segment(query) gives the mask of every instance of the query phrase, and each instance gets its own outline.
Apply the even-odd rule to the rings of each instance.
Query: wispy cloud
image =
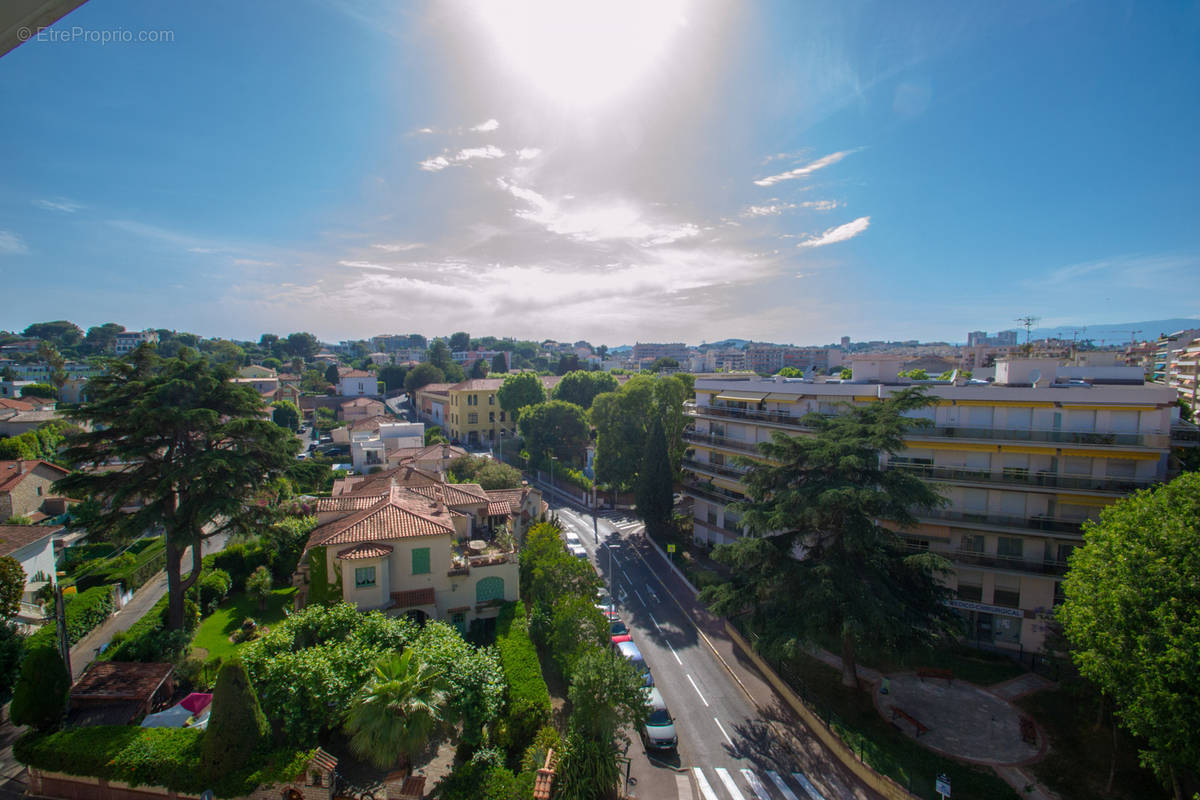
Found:
[[[530,160],[539,156],[542,152],[541,148],[533,147],[526,147],[518,150],[517,153],[518,160]]]
[[[495,118],[490,118],[482,123],[471,128],[472,131],[484,132],[488,132],[496,130],[500,127],[500,123]]]
[[[532,189],[501,179],[497,183],[516,198],[526,203],[527,207],[516,211],[514,216],[540,225],[549,231],[581,242],[593,242],[611,240],[627,240],[649,246],[669,244],[699,235],[699,227],[691,223],[652,223],[645,220],[641,212],[632,204],[622,201],[606,201],[585,205],[572,203],[573,198],[565,197],[561,200],[553,200]]]
[[[1171,284],[1170,276],[1182,277],[1200,268],[1200,257],[1193,254],[1165,253],[1150,253],[1146,254],[1124,254],[1096,260],[1071,264],[1054,269],[1034,280],[1026,280],[1026,286],[1050,286],[1075,285],[1085,278],[1109,287],[1140,288],[1150,288]]]
[[[430,126],[426,126],[413,130],[411,134],[422,135],[431,135],[435,134],[457,136],[473,132],[491,132],[500,129],[500,122],[494,118],[489,118],[483,122],[470,126],[460,126],[448,128],[437,128]]]
[[[13,232],[5,230],[0,230],[0,255],[21,255],[29,253],[29,249],[20,236]]]
[[[832,210],[838,208],[840,204],[837,201],[823,200],[817,201],[806,201],[799,204],[801,208],[822,211]]]
[[[387,252],[405,252],[421,248],[425,246],[422,242],[395,242],[393,243],[378,243],[370,245],[374,248]]]
[[[797,206],[793,203],[774,203],[763,205],[752,205],[743,210],[741,217],[768,217],[777,216],[788,210],[795,209]]]
[[[395,271],[396,268],[392,266],[379,264],[371,262],[358,260],[338,260],[339,266],[362,269],[386,271],[390,272]]]
[[[462,149],[452,156],[447,153],[419,162],[418,166],[425,171],[438,172],[448,167],[462,165],[476,159],[496,159],[503,158],[507,155],[503,150],[493,145]]]
[[[276,266],[278,262],[247,258],[237,258],[233,260],[233,264],[239,266]]]
[[[800,167],[781,173],[755,180],[753,184],[764,187],[771,186],[784,181],[802,178],[828,166],[835,164],[854,152],[854,149],[832,153]]]
[[[53,199],[39,199],[34,201],[34,205],[45,210],[67,213],[73,213],[83,208],[83,205],[73,202],[64,198],[55,198]]]
[[[848,240],[866,231],[870,224],[870,216],[864,216],[850,222],[827,230],[818,236],[812,237],[798,243],[796,247],[805,247],[810,248],[823,246]]]

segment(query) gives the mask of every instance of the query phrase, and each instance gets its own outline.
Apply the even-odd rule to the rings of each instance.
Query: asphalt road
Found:
[[[819,776],[817,784],[836,789],[820,791],[796,763],[790,751],[777,743],[753,704],[705,644],[700,633],[668,593],[665,586],[631,547],[631,537],[641,536],[641,525],[631,517],[601,516],[594,526],[590,514],[552,504],[565,526],[578,534],[598,572],[610,586],[619,611],[644,657],[675,721],[679,742],[677,752],[646,752],[639,739],[631,747],[631,796],[661,800],[825,800],[841,797],[835,776]]]

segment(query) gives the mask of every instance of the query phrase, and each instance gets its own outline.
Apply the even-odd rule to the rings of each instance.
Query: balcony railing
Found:
[[[1194,425],[1178,425],[1171,428],[1171,438],[1172,444],[1194,444],[1200,441],[1200,428]]]
[[[714,474],[739,480],[745,476],[749,468],[726,464],[715,464],[708,462],[703,462],[692,459],[684,459],[680,462],[683,468]]]
[[[959,523],[971,523],[1026,530],[1034,530],[1080,534],[1082,522],[1049,517],[1042,515],[1019,516],[959,511],[944,509],[921,510],[916,514],[921,519]]]
[[[980,553],[972,551],[960,550],[947,551],[935,550],[913,544],[905,544],[905,550],[910,553],[918,553],[931,552],[944,557],[955,563],[991,568],[1045,575],[1064,575],[1068,567],[1067,562],[1047,559],[1037,560],[1027,560],[1023,558]]]
[[[692,480],[684,482],[684,492],[710,501],[719,503],[723,505],[743,501],[745,497],[704,482]]]
[[[728,449],[735,449],[750,454],[758,455],[759,453],[756,443],[740,440],[718,435],[692,431],[685,431],[683,435],[684,440],[695,444],[708,445]]]
[[[1051,472],[1020,469],[1006,469],[1000,472],[923,464],[899,462],[889,462],[888,468],[909,471],[929,480],[938,481],[998,483],[1064,489],[1128,493],[1153,485],[1153,479],[1059,475]]]
[[[959,426],[931,426],[912,428],[907,432],[906,437],[977,439],[996,441],[1013,441],[1087,445],[1130,446],[1148,446],[1147,434],[1131,433],[1084,432],[1056,430],[1017,429]],[[685,404],[685,411],[695,416],[759,421],[786,426],[801,431],[812,431],[811,427],[801,423],[802,418],[783,411],[756,410],[717,406],[692,404]]]

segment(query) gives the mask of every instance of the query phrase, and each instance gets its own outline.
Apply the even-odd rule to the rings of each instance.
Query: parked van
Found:
[[[654,687],[654,679],[637,646],[631,641],[623,641],[615,644],[617,651],[624,657],[633,663],[635,667],[643,676],[645,686]]]
[[[650,713],[644,726],[643,733],[647,747],[654,749],[667,750],[674,749],[677,745],[677,735],[673,720],[658,688],[649,688],[648,693],[648,706]]]

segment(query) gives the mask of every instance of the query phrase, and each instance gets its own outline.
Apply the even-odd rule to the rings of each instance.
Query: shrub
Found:
[[[236,772],[250,761],[264,740],[267,732],[267,724],[245,669],[240,661],[234,660],[224,664],[219,672],[212,700],[212,710],[206,734],[201,746],[201,770],[213,781],[223,775]]]
[[[11,694],[19,673],[20,663],[25,651],[25,640],[18,631],[15,625],[10,622],[0,622],[0,706],[11,698]]]
[[[104,622],[116,610],[111,587],[104,584],[76,594],[67,601],[64,610],[69,645],[73,646],[94,629]],[[57,629],[54,622],[45,625],[29,637],[26,644],[29,649],[40,647],[57,648]]]
[[[215,569],[205,572],[198,582],[199,598],[199,606],[203,615],[211,614],[219,604],[228,594],[232,586],[232,579],[228,572],[222,569]]]
[[[437,786],[437,796],[443,800],[522,800],[530,795],[518,778],[504,766],[500,754],[494,749],[480,748],[469,761],[459,764]]]
[[[230,545],[220,551],[205,558],[206,563],[211,559],[211,568],[223,570],[228,573],[234,586],[243,586],[247,578],[260,566],[268,566],[272,554],[258,542],[249,544],[241,543]]]
[[[52,647],[37,647],[27,653],[22,663],[11,706],[11,718],[16,725],[28,725],[42,731],[53,729],[60,724],[67,710],[68,698],[71,681],[63,661],[57,650]]]
[[[183,631],[190,633],[194,631],[198,625],[201,617],[199,606],[196,602],[189,598],[184,598],[183,605]],[[165,603],[159,615],[160,619],[160,627],[164,629],[169,628],[169,606]]]
[[[535,646],[529,636],[524,603],[508,603],[502,608],[497,621],[497,648],[508,687],[506,713],[509,752],[523,752],[541,727],[549,721],[551,708],[549,690],[542,676],[540,664]]]
[[[272,574],[266,566],[259,566],[245,581],[245,590],[248,596],[258,601],[260,610],[265,610],[272,587]]]
[[[136,590],[157,573],[165,568],[165,545],[163,537],[137,540],[122,553],[108,558],[94,559],[80,565],[76,570],[74,576],[76,583],[81,591],[102,585],[120,583],[129,591]]]
[[[108,648],[100,657],[105,660],[138,662],[175,661],[191,641],[191,633],[187,631],[172,631],[166,628],[167,606],[168,597],[164,597],[124,633],[113,637]],[[198,610],[195,604],[185,600],[185,612],[190,604],[197,616]],[[189,615],[185,613],[185,620]]]

